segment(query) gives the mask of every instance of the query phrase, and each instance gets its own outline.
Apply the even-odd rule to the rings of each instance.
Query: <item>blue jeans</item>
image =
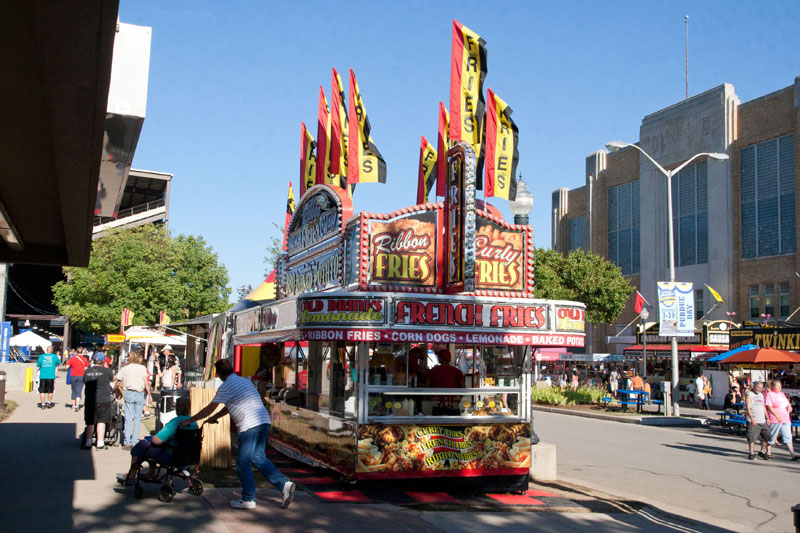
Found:
[[[125,401],[124,406],[125,415],[124,428],[124,444],[133,445],[139,441],[138,436],[139,434],[143,408],[145,400],[145,393],[136,391],[126,390],[124,398]]]
[[[251,465],[255,465],[258,470],[275,486],[282,491],[287,479],[266,457],[265,452],[270,424],[262,424],[238,434],[239,446],[237,460],[237,471],[242,487],[242,501],[255,501],[256,487]]]

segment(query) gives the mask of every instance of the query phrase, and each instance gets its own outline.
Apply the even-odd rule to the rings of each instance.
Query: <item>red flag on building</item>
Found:
[[[649,307],[649,304],[641,294],[637,289],[635,299],[634,309],[637,314],[640,314],[646,303]]]
[[[486,42],[478,35],[454,19],[453,28],[450,92],[450,141],[466,141],[473,147],[478,161],[478,189],[481,189],[483,156],[482,151],[482,137],[485,102],[483,94],[483,85],[487,72]]]
[[[354,71],[350,68],[348,110],[349,133],[348,146],[348,168],[347,175],[349,184],[362,183],[386,183],[386,164],[381,154],[375,145],[371,136],[371,128],[356,79]]]
[[[518,129],[511,117],[512,111],[508,104],[496,95],[491,89],[487,89],[487,98],[488,104],[485,123],[486,127],[485,150],[486,157],[485,188],[485,194],[487,198],[492,196],[499,197],[512,201],[516,199],[516,169],[519,157],[518,146]]]
[[[438,135],[437,149],[436,192],[436,196],[445,196],[447,187],[447,151],[449,148],[449,114],[441,100],[439,104]]]
[[[318,110],[317,149],[316,172],[316,184],[324,184],[328,183],[328,175],[330,151],[329,141],[331,129],[330,115],[323,87],[320,86]]]
[[[316,144],[313,138],[303,122],[301,122],[301,149],[300,170],[301,198],[309,188],[315,184],[316,178],[316,163],[315,150]]]
[[[340,183],[336,184],[345,189],[348,163],[348,123],[344,91],[340,76],[334,67],[332,73],[331,104],[330,121],[331,125],[330,144],[330,173],[340,176]]]
[[[432,144],[423,135],[421,138],[419,167],[418,180],[417,199],[416,204],[428,203],[428,196],[430,191],[433,187],[436,176],[436,171],[437,153]]]
[[[293,191],[293,186],[290,180],[289,186],[286,210],[284,231],[282,248],[283,252],[287,250],[288,239],[288,235],[290,220],[295,210],[295,197]]]

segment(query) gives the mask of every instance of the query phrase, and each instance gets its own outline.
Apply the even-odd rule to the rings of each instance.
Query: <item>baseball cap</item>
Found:
[[[168,344],[163,347],[162,351],[172,351],[172,349],[171,345]]]
[[[95,352],[93,356],[93,360],[97,362],[104,362],[106,359],[105,353],[98,351],[99,352]]]

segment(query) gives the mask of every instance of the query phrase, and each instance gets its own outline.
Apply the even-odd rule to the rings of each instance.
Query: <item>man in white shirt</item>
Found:
[[[127,359],[127,364],[117,373],[116,378],[118,385],[124,394],[124,406],[125,412],[123,449],[130,450],[139,439],[139,433],[146,397],[149,404],[152,400],[150,386],[146,367],[142,365],[142,354],[138,352],[132,352]]]
[[[234,374],[230,360],[220,360],[215,363],[216,374],[223,382],[211,403],[189,419],[181,422],[181,427],[204,419],[216,411],[221,403],[224,407],[218,413],[208,419],[207,423],[214,423],[223,416],[230,414],[238,429],[239,448],[237,458],[237,470],[242,486],[242,499],[230,500],[230,506],[239,509],[254,509],[256,490],[252,469],[253,464],[274,485],[282,492],[282,508],[286,508],[292,503],[295,490],[295,483],[289,480],[267,459],[265,452],[271,421],[270,417],[257,390],[250,380]]]

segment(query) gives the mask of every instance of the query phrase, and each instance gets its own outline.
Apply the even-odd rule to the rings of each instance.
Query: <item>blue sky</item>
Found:
[[[684,99],[684,15],[689,15],[689,94],[694,95],[724,83],[732,83],[742,102],[790,85],[800,72],[800,1],[733,2],[635,2],[631,1],[537,2],[277,2],[145,1],[121,0],[120,21],[153,27],[147,112],[133,167],[174,173],[169,222],[174,233],[203,235],[229,270],[231,287],[262,282],[267,238],[278,235],[272,224],[282,224],[289,180],[298,192],[300,121],[305,121],[316,138],[317,98],[320,84],[329,96],[332,66],[338,69],[346,86],[348,68],[355,71],[372,127],[373,139],[387,161],[388,183],[360,185],[354,199],[354,211],[386,212],[415,203],[420,134],[435,140],[439,100],[448,106],[452,20],[456,18],[484,38],[488,48],[488,86],[509,103],[520,132],[519,169],[536,197],[531,219],[537,247],[549,247],[551,192],[560,187],[576,188],[584,183],[585,156],[612,140],[637,141],[642,117]],[[507,202],[496,198],[493,202],[511,219]]]

